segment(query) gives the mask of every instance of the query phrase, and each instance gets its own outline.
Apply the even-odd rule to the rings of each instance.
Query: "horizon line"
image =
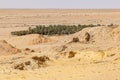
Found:
[[[4,9],[8,10],[6,9],[12,10],[19,9],[20,10],[24,10],[28,9],[29,10],[34,10],[32,9],[37,10],[119,10],[120,8],[0,8],[0,9]]]

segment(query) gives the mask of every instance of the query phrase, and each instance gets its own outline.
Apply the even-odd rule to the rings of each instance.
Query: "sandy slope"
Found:
[[[68,63],[70,61],[63,61],[66,62],[65,64],[61,64],[59,63],[61,65],[55,64],[54,64],[55,66],[48,67],[44,68],[41,68],[37,70],[20,71],[12,70],[11,72],[9,71],[2,72],[2,70],[0,74],[0,79],[5,80],[33,80],[37,79],[44,80],[75,80],[73,79],[80,80],[108,80],[106,79],[113,80],[119,80],[120,78],[119,73],[120,75],[120,66],[119,68],[120,64],[119,63],[115,64],[111,63],[106,63],[92,64],[84,65],[78,64],[80,63],[76,61]],[[67,63],[67,66],[66,64]]]
[[[14,80],[18,79],[23,80],[32,80],[37,79],[48,80],[74,80],[72,79],[81,80],[107,80],[105,79],[114,80],[118,80],[120,79],[119,75],[120,71],[120,52],[119,54],[120,48],[119,34],[120,28],[118,27],[95,27],[93,28],[87,28],[77,33],[71,35],[65,36],[58,38],[58,40],[54,42],[30,45],[27,46],[25,46],[30,48],[36,50],[35,52],[26,52],[23,50],[22,49],[22,53],[14,54],[6,56],[2,55],[0,61],[1,61],[0,70],[0,79],[5,80]],[[50,60],[46,61],[45,64],[41,64],[40,63],[41,67],[38,67],[36,61],[35,61],[31,58],[34,56],[41,56],[44,55],[49,56]],[[23,66],[25,70],[19,70],[15,69],[15,66],[20,64],[23,63],[30,61],[32,63],[28,65]],[[87,31],[90,35],[90,39],[87,43],[85,40],[85,34],[83,34]],[[79,42],[74,42],[71,40],[75,37],[77,37],[79,38]],[[71,57],[69,57],[72,50],[74,55],[74,53],[76,54]],[[66,48],[61,50],[61,46],[64,46],[62,45],[67,46]],[[30,35],[26,36],[22,36],[21,38],[26,37],[29,41],[29,38],[28,38]],[[18,38],[19,37],[14,37],[14,41],[16,42]],[[20,44],[18,45],[15,43],[12,44],[16,44],[16,47],[19,46]],[[31,39],[34,39],[33,35],[30,36],[32,36]],[[27,45],[25,44],[21,44],[23,46]],[[36,52],[36,51],[40,51],[41,52]],[[25,47],[23,47],[23,48],[24,49]]]
[[[0,28],[0,39],[2,39],[0,42],[0,51],[2,55],[0,55],[0,80],[39,80],[37,79],[44,80],[109,80],[120,80],[120,75],[119,77],[120,71],[120,27],[111,27],[103,26],[90,28],[86,28],[81,31],[74,34],[63,36],[43,36],[36,34],[28,35],[19,37],[10,35],[10,32],[14,30],[21,30],[31,26],[32,27],[35,25],[43,23],[44,24],[70,24],[68,23],[75,24],[81,23],[83,24],[87,24],[91,23],[98,24],[96,23],[104,24],[108,24],[112,23],[119,24],[119,16],[120,10],[86,10],[31,10],[0,10],[1,23]],[[86,34],[87,33],[90,35],[89,40],[86,40],[87,37]],[[78,38],[79,41],[77,42],[74,41],[73,38]],[[20,49],[20,51],[16,52],[16,51]],[[28,25],[30,26],[25,26]]]

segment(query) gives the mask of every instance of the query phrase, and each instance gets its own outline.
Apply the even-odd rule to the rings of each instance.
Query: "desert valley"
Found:
[[[65,10],[67,9],[61,10],[46,10],[36,10],[27,9],[15,10],[1,9],[0,12],[0,80],[120,80],[120,10],[110,10],[112,9],[104,10],[91,10]],[[89,27],[83,28],[83,29],[72,34],[62,35],[51,35],[33,34],[29,34],[20,36],[12,35],[11,32],[24,30],[28,30],[30,28],[34,28],[38,25],[46,25],[44,26],[53,25],[74,25],[72,26],[79,25],[96,25],[93,27]]]

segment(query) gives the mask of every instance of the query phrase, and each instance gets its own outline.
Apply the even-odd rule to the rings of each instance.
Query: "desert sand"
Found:
[[[109,80],[120,80],[120,25],[120,10],[0,10],[0,80]],[[49,36],[37,34],[33,34],[22,36],[14,36],[10,34],[12,30],[13,31],[25,30],[29,27],[34,27],[37,25],[51,25],[58,24],[70,25],[87,24],[101,24],[105,26],[89,27],[84,29],[80,31],[73,34],[68,35],[54,36]],[[90,37],[89,40],[86,40],[86,33],[89,33]],[[115,26],[108,27],[109,24],[115,24]],[[78,41],[74,41],[74,37],[78,39]]]

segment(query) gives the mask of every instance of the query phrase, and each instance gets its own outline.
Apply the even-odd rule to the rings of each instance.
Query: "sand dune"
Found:
[[[17,36],[9,38],[8,41],[10,43],[13,45],[17,46],[18,47],[22,47],[24,44],[24,46],[37,45],[41,43],[47,43],[52,41],[53,40],[49,38],[42,35],[36,34],[32,34],[30,35],[22,36],[18,36],[17,38]]]
[[[0,55],[4,55],[15,54],[20,52],[20,50],[14,47],[8,43],[4,40],[1,40],[0,43],[0,51],[1,51]]]

